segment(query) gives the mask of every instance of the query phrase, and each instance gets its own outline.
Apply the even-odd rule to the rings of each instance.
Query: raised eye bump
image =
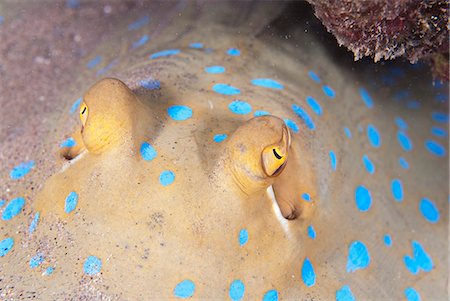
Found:
[[[136,115],[136,109],[139,104],[136,95],[129,88],[126,84],[117,79],[111,78],[105,78],[93,85],[83,96],[83,102],[80,108],[80,119],[82,123],[82,139],[87,150],[93,154],[100,154],[112,148],[124,145],[133,149],[133,140],[135,128],[133,126]]]
[[[216,175],[219,185],[223,185],[231,180],[231,187],[237,188],[246,195],[264,191],[268,187],[273,184],[277,177],[280,176],[285,168],[289,157],[290,135],[289,130],[282,119],[275,116],[260,116],[251,119],[240,126],[230,137],[227,141],[224,148],[223,155],[218,159]],[[224,177],[220,181],[219,178]]]

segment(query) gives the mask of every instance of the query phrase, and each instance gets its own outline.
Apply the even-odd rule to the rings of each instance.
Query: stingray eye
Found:
[[[290,134],[287,129],[283,128],[283,134],[282,138],[279,142],[274,145],[270,145],[265,148],[262,153],[262,162],[264,171],[269,177],[273,177],[279,175],[283,170],[286,164],[287,158],[287,151],[290,145]]]
[[[81,121],[83,126],[85,126],[87,119],[89,111],[87,105],[83,102],[81,106],[80,107],[80,119]]]
[[[283,160],[284,158],[285,157],[279,154],[281,152],[278,147],[274,147],[276,148],[273,148],[273,153],[275,157],[279,160]]]
[[[286,161],[286,157],[287,159],[286,153],[282,151],[279,147],[275,146],[268,146],[263,150],[262,157],[264,171],[267,175],[271,177],[276,176],[281,173],[284,168]]]

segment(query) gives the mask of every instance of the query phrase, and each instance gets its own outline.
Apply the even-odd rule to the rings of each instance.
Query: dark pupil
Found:
[[[275,149],[273,149],[273,152],[276,158],[278,159],[282,159],[282,156],[281,156],[277,153]]]
[[[81,114],[85,114],[83,113],[85,112],[87,107],[84,107],[83,112],[82,110]]]

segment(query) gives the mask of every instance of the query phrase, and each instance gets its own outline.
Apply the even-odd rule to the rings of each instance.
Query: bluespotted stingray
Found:
[[[347,73],[325,53],[306,50],[299,61],[297,51],[287,42],[278,48],[268,33],[249,39],[238,38],[231,29],[220,23],[206,26],[189,9],[180,20],[158,27],[158,17],[144,15],[123,24],[118,23],[111,39],[103,42],[78,65],[83,84],[61,117],[52,119],[58,142],[52,147],[56,168],[42,180],[37,193],[30,192],[26,181],[44,167],[39,153],[10,167],[10,182],[24,183],[14,191],[15,196],[0,203],[0,279],[2,300],[19,300],[31,297],[41,300],[170,300],[176,299],[211,300],[441,300],[447,299],[448,263],[448,102],[417,101],[380,81],[373,83],[358,79],[359,74]],[[193,27],[178,35],[184,17],[191,22]],[[111,55],[111,45],[121,45],[120,51]]]

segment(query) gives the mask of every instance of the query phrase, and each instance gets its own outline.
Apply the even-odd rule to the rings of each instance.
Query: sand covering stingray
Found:
[[[359,70],[352,73],[319,48],[303,47],[300,53],[293,42],[284,42],[258,26],[258,39],[250,34],[255,28],[239,25],[247,35],[239,35],[225,23],[228,5],[215,7],[216,14],[199,14],[195,6],[175,7],[159,23],[156,15],[150,18],[138,11],[133,19],[114,24],[114,31],[72,72],[80,80],[61,90],[62,99],[80,99],[75,102],[54,102],[55,111],[39,114],[41,129],[51,129],[36,142],[39,152],[27,153],[36,161],[22,165],[11,163],[5,183],[14,183],[0,209],[2,215],[0,236],[1,298],[17,300],[33,297],[42,300],[140,300],[173,298],[251,300],[377,300],[413,298],[418,295],[427,300],[440,300],[446,297],[445,283],[448,272],[448,168],[448,136],[435,136],[437,127],[446,134],[448,103],[416,101],[407,95],[391,101],[403,84],[401,75],[396,74],[394,88],[376,80],[377,90],[361,79],[365,75]],[[292,40],[314,45],[303,29],[292,33]],[[404,68],[404,72],[423,75],[423,69]],[[91,86],[105,75],[121,79],[124,83],[110,78]],[[41,184],[41,189],[30,189],[30,181]],[[368,68],[367,77],[379,76]],[[404,82],[410,85],[411,78],[405,75]],[[428,85],[420,89],[437,89]]]

